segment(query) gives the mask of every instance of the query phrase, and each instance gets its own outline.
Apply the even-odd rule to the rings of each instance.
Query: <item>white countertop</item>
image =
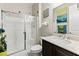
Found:
[[[71,52],[76,54],[79,55],[79,41],[74,41],[76,40],[72,41],[74,40],[68,41],[63,39],[59,39],[59,37],[51,36],[47,36],[49,37],[41,37],[41,39],[45,40],[51,43],[61,47],[69,51],[71,51]]]

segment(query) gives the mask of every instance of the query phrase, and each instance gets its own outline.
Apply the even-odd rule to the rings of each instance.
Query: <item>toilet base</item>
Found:
[[[42,53],[41,52],[39,53],[28,53],[28,56],[41,56]]]

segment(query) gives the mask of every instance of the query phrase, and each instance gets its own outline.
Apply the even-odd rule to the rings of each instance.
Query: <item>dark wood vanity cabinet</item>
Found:
[[[49,56],[53,55],[54,57],[55,53],[55,49],[54,46],[50,43],[47,42],[43,40],[42,43],[43,41],[42,46],[42,55],[45,56]],[[52,52],[53,52],[53,53],[52,54]]]
[[[42,55],[45,56],[77,56],[77,55],[67,50],[55,45],[48,42],[44,40],[42,40]]]

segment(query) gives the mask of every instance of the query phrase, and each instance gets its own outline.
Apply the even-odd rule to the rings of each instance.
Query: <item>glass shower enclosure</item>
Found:
[[[39,40],[37,40],[38,38],[38,17],[34,16],[28,15],[17,13],[12,12],[8,11],[6,11],[2,10],[1,13],[1,28],[5,29],[5,32],[6,38],[5,38],[7,46],[7,54],[9,55],[13,55],[20,52],[25,51],[26,56],[30,51],[31,46],[37,43],[39,43]]]
[[[24,45],[26,41],[25,42],[25,37],[24,33],[25,35],[24,24],[25,17],[22,15],[18,13],[11,12],[7,11],[3,11],[2,9],[1,13],[2,25],[1,25],[4,30],[5,28],[6,40],[5,38],[7,45],[7,54],[10,55],[24,50],[25,49]]]

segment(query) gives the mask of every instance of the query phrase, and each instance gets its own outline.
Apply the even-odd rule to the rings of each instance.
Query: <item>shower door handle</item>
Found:
[[[26,50],[26,32],[22,32],[24,33],[24,50]]]
[[[26,32],[22,32],[24,33],[24,40],[26,40]]]

